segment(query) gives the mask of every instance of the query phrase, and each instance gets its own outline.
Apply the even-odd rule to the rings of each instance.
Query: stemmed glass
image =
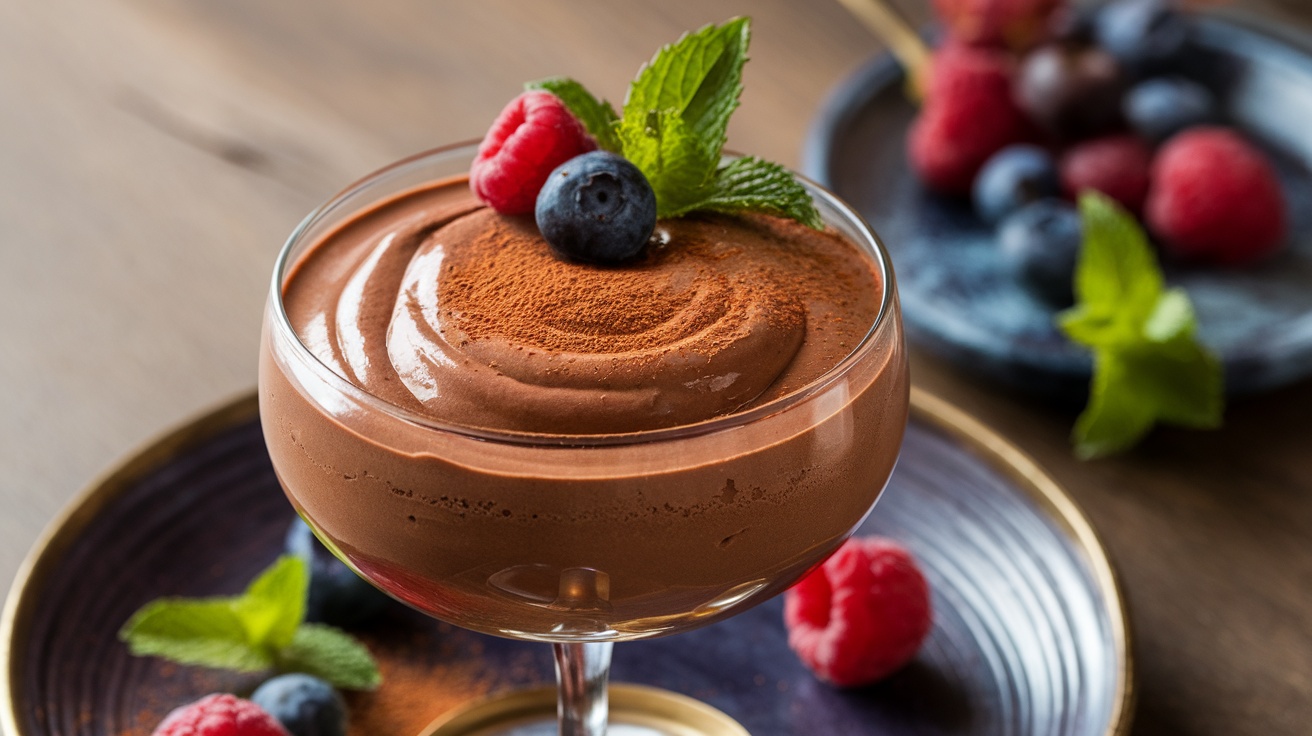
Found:
[[[449,179],[458,186],[476,150],[472,143],[421,153],[370,175],[317,209],[293,232],[276,262],[261,344],[259,390],[262,423],[274,467],[289,499],[330,550],[377,587],[434,617],[482,633],[554,644],[559,685],[558,710],[561,734],[592,736],[606,732],[608,671],[613,643],[665,635],[712,623],[779,593],[835,550],[859,525],[881,494],[895,462],[907,419],[909,389],[902,329],[892,270],[876,234],[846,205],[818,186],[805,181],[826,223],[858,245],[884,286],[878,319],[845,359],[807,387],[759,407],[687,426],[617,435],[548,435],[493,431],[434,420],[383,401],[343,378],[310,351],[292,327],[283,303],[283,287],[305,251],[359,212],[415,187]]]

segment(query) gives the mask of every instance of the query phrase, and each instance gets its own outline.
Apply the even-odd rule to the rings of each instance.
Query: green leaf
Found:
[[[658,217],[669,217],[689,211],[689,205],[702,199],[702,192],[714,175],[719,153],[712,157],[695,139],[685,121],[673,110],[649,112],[639,116],[626,115],[618,130],[624,154],[646,177],[656,196]]]
[[[649,113],[671,112],[683,120],[694,143],[703,148],[703,157],[717,164],[720,151],[726,141],[728,120],[738,105],[742,87],[742,72],[750,39],[750,21],[746,18],[736,18],[720,26],[708,25],[696,32],[686,34],[673,44],[662,47],[631,84],[624,105],[624,118],[641,123]]]
[[[1224,411],[1223,374],[1221,363],[1196,339],[1197,319],[1186,291],[1176,288],[1168,289],[1141,228],[1133,218],[1102,195],[1084,194],[1080,202],[1085,228],[1085,241],[1075,277],[1077,305],[1057,316],[1058,324],[1068,337],[1093,349],[1094,373],[1088,405],[1075,424],[1073,439],[1078,456],[1088,459],[1122,451],[1136,444],[1158,421],[1194,428],[1214,428],[1220,425]]]
[[[282,649],[290,644],[304,617],[309,578],[306,561],[293,555],[284,555],[252,582],[242,596],[234,600],[232,607],[246,629],[248,638],[253,646],[274,650]]]
[[[321,678],[338,687],[349,689],[368,690],[376,689],[383,681],[376,663],[365,646],[343,632],[328,626],[313,624],[304,624],[297,632],[289,647],[279,654],[279,669],[288,672],[300,672]]]
[[[137,656],[160,656],[179,663],[245,671],[255,671],[268,668],[274,663],[270,651],[252,645],[247,636],[247,631],[230,598],[210,599],[163,598],[150,603],[135,613],[119,632],[119,638],[127,644],[131,653]]]
[[[1084,243],[1076,273],[1074,289],[1078,303],[1090,314],[1109,321],[1113,326],[1140,322],[1147,317],[1163,291],[1163,280],[1146,237],[1138,222],[1111,199],[1097,192],[1087,191],[1080,196],[1079,204],[1084,230]]]
[[[581,83],[566,77],[553,77],[526,83],[526,89],[538,89],[547,91],[559,98],[592,136],[600,148],[613,152],[621,152],[621,146],[616,130],[619,121],[619,117],[609,102],[597,99]]]
[[[1076,453],[1081,459],[1090,459],[1116,453],[1132,447],[1152,428],[1155,418],[1154,408],[1134,387],[1133,367],[1115,351],[1102,351],[1095,356],[1095,367],[1089,404],[1077,420],[1073,434]]]
[[[685,205],[683,210],[670,213],[675,216],[694,210],[708,210],[726,212],[751,211],[765,212],[791,218],[816,229],[823,229],[823,224],[810,195],[793,174],[780,165],[753,157],[742,157],[717,170],[712,183],[700,192],[700,199]]]

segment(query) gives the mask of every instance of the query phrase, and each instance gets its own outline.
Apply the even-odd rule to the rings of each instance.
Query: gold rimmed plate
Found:
[[[983,425],[929,394],[913,390],[913,412],[899,466],[883,499],[859,533],[892,536],[917,554],[932,585],[936,615],[934,631],[915,662],[883,683],[856,690],[835,690],[817,681],[788,650],[778,598],[704,630],[616,647],[613,679],[684,694],[726,713],[752,734],[1041,734],[1119,736],[1128,733],[1133,695],[1129,632],[1117,580],[1094,531],[1067,495],[1034,463]],[[0,726],[11,736],[147,735],[169,709],[212,691],[249,692],[260,679],[130,657],[114,635],[134,609],[157,596],[233,594],[278,554],[293,512],[281,494],[264,448],[253,396],[244,397],[171,433],[92,484],[47,530],[19,572],[0,621],[6,666],[0,672]],[[386,682],[378,692],[349,694],[352,736],[419,734],[432,721],[512,690],[551,684],[552,663],[546,646],[482,636],[434,622],[399,606],[359,633],[379,657]]]

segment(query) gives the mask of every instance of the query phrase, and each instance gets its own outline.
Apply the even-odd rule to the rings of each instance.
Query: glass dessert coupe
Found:
[[[718,621],[778,594],[836,550],[871,510],[894,467],[907,418],[909,389],[901,320],[889,258],[870,228],[844,203],[812,183],[804,182],[827,226],[853,243],[883,289],[874,323],[843,359],[803,388],[758,406],[688,425],[619,434],[540,434],[492,430],[422,415],[366,392],[315,355],[291,324],[283,290],[306,252],[362,212],[400,194],[441,181],[462,188],[477,144],[462,144],[409,157],[367,177],[313,212],[293,233],[277,259],[261,343],[259,389],[262,424],[277,475],[289,499],[328,548],[378,588],[438,619],[479,632],[554,644],[559,685],[558,712],[561,734],[594,735],[607,731],[607,673],[613,642],[667,635]]]

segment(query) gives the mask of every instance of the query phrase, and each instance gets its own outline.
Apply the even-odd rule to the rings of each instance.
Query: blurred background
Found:
[[[91,478],[150,437],[254,386],[261,311],[275,254],[299,219],[346,184],[393,159],[441,144],[480,138],[501,107],[530,79],[569,74],[616,103],[651,51],[689,29],[740,14],[752,15],[754,36],[742,107],[731,124],[729,146],[796,167],[811,118],[832,87],[881,49],[879,43],[834,0],[669,0],[619,3],[602,0],[97,0],[10,0],[0,4],[0,386],[4,401],[0,427],[0,581],[9,581],[42,527]],[[1302,639],[1281,640],[1290,617],[1307,619],[1307,575],[1281,582],[1264,608],[1244,609],[1243,571],[1273,560],[1205,557],[1221,519],[1240,524],[1223,533],[1262,534],[1273,508],[1193,494],[1199,479],[1215,472],[1188,459],[1234,443],[1246,433],[1306,415],[1308,389],[1250,401],[1233,414],[1227,432],[1204,438],[1169,433],[1143,455],[1093,466],[1073,462],[1066,439],[1072,415],[997,394],[918,354],[914,379],[988,421],[1035,456],[1085,504],[1124,573],[1135,610],[1142,687],[1137,734],[1297,733],[1296,707],[1312,700],[1312,656]],[[1289,459],[1301,451],[1272,431],[1248,454],[1257,474],[1232,471],[1274,494],[1292,492]],[[1312,29],[1312,1],[1242,0],[1230,7]],[[1136,543],[1184,516],[1197,523],[1155,547]],[[1207,568],[1178,604],[1170,594],[1179,569]],[[905,15],[918,25],[929,21],[928,0],[900,0]],[[1243,621],[1218,620],[1209,600],[1224,600]],[[1156,487],[1148,501],[1134,497],[1137,483]]]

